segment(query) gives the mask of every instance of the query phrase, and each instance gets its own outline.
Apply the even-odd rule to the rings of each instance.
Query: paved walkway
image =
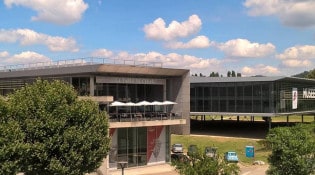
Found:
[[[124,175],[178,175],[180,174],[176,172],[173,167],[166,163],[166,164],[153,165],[144,167],[142,167],[128,168],[124,170]],[[251,165],[249,166],[239,165],[241,170],[240,175],[265,175],[267,168],[268,170],[268,165]],[[121,169],[117,170],[115,170],[109,171],[109,175],[121,175],[122,173]]]
[[[128,168],[124,170],[124,175],[179,175],[174,169],[172,166],[166,163],[167,164],[149,165],[151,166],[142,167]],[[121,175],[122,173],[121,169],[117,170],[115,170],[109,171],[109,175]]]

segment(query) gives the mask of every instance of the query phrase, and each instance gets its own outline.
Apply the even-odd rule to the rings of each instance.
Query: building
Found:
[[[290,77],[197,77],[193,76],[190,80],[191,84],[190,91],[191,96],[190,107],[191,115],[214,115],[225,116],[229,115],[240,116],[265,116],[266,119],[276,116],[284,115],[288,116],[297,114],[302,116],[308,114],[315,115],[315,80]]]
[[[122,161],[128,161],[128,167],[134,167],[166,162],[170,161],[170,133],[175,132],[181,134],[189,134],[190,130],[189,110],[190,98],[189,91],[190,87],[189,80],[189,70],[183,69],[177,69],[163,68],[161,63],[143,63],[127,60],[122,60],[94,59],[89,59],[60,61],[56,62],[0,67],[0,94],[4,96],[16,89],[20,88],[35,81],[38,78],[50,80],[58,79],[63,80],[73,85],[78,92],[81,98],[89,98],[100,103],[100,108],[108,111],[110,117],[109,121],[109,133],[112,140],[109,156],[105,159],[104,164],[99,168],[103,175],[110,169],[118,169],[117,162]],[[137,106],[133,105],[127,106],[119,106],[111,105],[115,101],[133,104],[143,101],[158,101],[162,102],[167,100],[175,103],[171,105],[147,105]]]

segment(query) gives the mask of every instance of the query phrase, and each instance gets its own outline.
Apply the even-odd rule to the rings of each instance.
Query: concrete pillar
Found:
[[[289,122],[289,115],[287,115],[287,125]]]
[[[302,121],[300,122],[304,123],[304,115],[302,113],[301,119]]]
[[[94,96],[94,91],[95,87],[94,80],[94,76],[90,76],[90,96]]]

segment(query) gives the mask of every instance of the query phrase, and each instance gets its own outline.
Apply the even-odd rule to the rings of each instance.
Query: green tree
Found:
[[[236,74],[234,70],[232,70],[231,76],[234,77],[236,77]]]
[[[237,73],[237,77],[241,77],[241,73]]]
[[[214,73],[216,72],[210,72],[212,73],[208,76],[211,77],[219,77],[219,73],[218,72]]]
[[[315,79],[315,69],[311,70],[307,75],[307,78],[311,79]]]
[[[41,80],[37,80],[34,84],[25,86],[8,97],[8,109],[9,117],[15,122],[11,125],[16,125],[22,131],[21,135],[18,131],[17,142],[21,143],[19,150],[13,150],[13,153],[18,155],[23,152],[18,159],[19,170],[28,174],[34,175],[45,174],[76,175],[94,171],[99,167],[103,159],[107,154],[109,150],[108,125],[107,117],[105,113],[98,110],[98,105],[90,100],[79,100],[72,86],[60,81],[56,81],[50,82]],[[23,142],[20,141],[21,136]]]
[[[19,164],[23,163],[20,159],[23,153],[26,149],[23,143],[23,139],[24,135],[19,126],[17,122],[8,117],[7,118],[8,112],[8,105],[6,101],[5,101],[3,97],[0,97],[0,174],[17,174],[20,170]]]
[[[189,158],[185,159],[181,159],[177,161],[173,161],[172,164],[181,175],[238,175],[240,171],[240,168],[234,163],[229,163],[225,161],[222,157],[213,158],[209,157],[204,154],[199,150],[197,154],[191,154]]]
[[[227,77],[231,77],[231,73],[232,75],[231,71],[228,71],[227,73]]]
[[[266,138],[266,142],[271,149],[273,153],[269,156],[268,160],[270,164],[267,174],[272,175],[309,175],[315,173],[315,123],[310,125],[299,125],[291,127],[280,127],[272,129],[268,134]]]

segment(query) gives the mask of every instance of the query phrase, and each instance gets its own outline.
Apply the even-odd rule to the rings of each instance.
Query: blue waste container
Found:
[[[246,146],[245,150],[246,156],[247,157],[251,158],[254,157],[254,146]]]

